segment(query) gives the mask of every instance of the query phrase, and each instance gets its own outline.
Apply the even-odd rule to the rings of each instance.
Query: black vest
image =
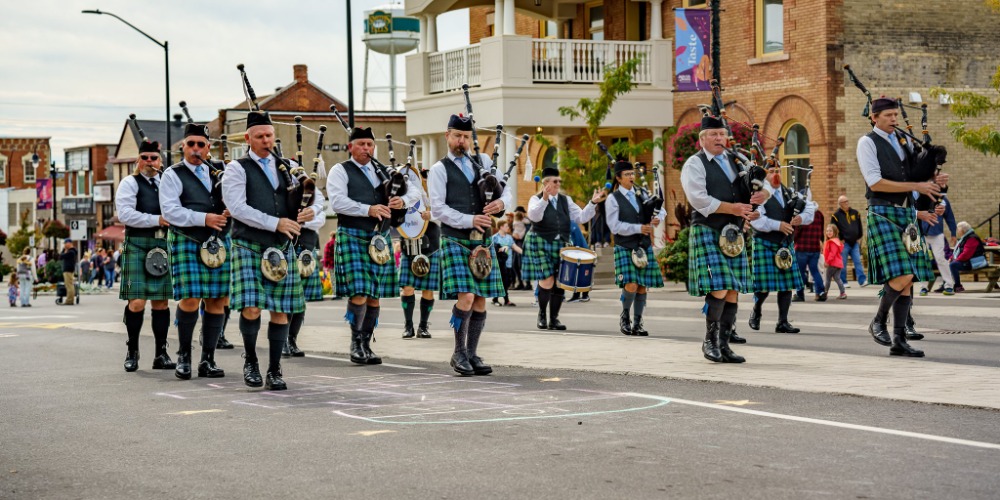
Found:
[[[730,157],[729,164],[735,175],[734,180],[731,182],[715,159],[709,160],[702,149],[696,156],[703,162],[705,170],[706,189],[709,196],[713,197],[723,202],[734,203],[748,202],[741,186],[742,181],[735,169],[735,164]],[[696,210],[692,210],[691,225],[699,225],[712,228],[718,231],[722,230],[726,225],[732,223],[742,228],[742,221],[741,217],[716,212],[706,217]]]
[[[567,244],[571,242],[570,233],[570,212],[568,199],[565,195],[559,194],[557,200],[556,204],[558,208],[554,208],[550,202],[544,202],[546,206],[542,219],[532,225],[531,231],[544,239],[548,241],[555,241],[557,237]]]
[[[290,205],[287,187],[288,183],[285,176],[280,171],[276,171],[278,184],[277,188],[272,188],[270,180],[257,162],[246,156],[237,160],[244,169],[246,178],[246,201],[249,206],[268,215],[279,218],[295,219],[295,212]],[[248,225],[236,219],[233,229],[233,237],[250,241],[267,246],[280,246],[289,240],[284,234],[260,229]]]
[[[626,196],[616,189],[613,194],[618,204],[618,218],[620,222],[635,224],[640,224],[640,213],[632,205]],[[615,234],[615,244],[624,248],[632,250],[640,247],[647,248],[651,242],[649,236],[641,234],[621,235]],[[633,187],[636,197],[641,209],[641,203],[636,187]]]
[[[348,178],[347,188],[348,196],[353,201],[369,205],[388,205],[388,200],[383,190],[372,186],[371,182],[360,167],[353,160],[348,160],[339,164],[344,168]],[[342,227],[369,231],[373,231],[378,222],[377,218],[365,216],[351,216],[338,214],[338,225]],[[373,164],[371,168],[376,168]]]
[[[446,156],[440,160],[445,167],[447,175],[446,196],[446,205],[455,210],[468,215],[475,215],[482,214],[485,204],[479,191],[478,184],[480,173],[475,165],[470,165],[475,174],[471,184],[460,166],[456,164]],[[472,229],[467,229],[454,228],[442,222],[442,234],[453,238],[468,239]],[[484,236],[489,236],[492,232],[488,230]]]
[[[896,151],[892,145],[873,130],[867,135],[875,144],[878,161],[882,178],[888,180],[902,182],[908,182],[908,166],[909,156],[907,148],[903,145],[905,160],[900,160]],[[866,185],[866,198],[870,200],[875,199],[883,200],[898,205],[905,205],[911,196],[911,192],[892,193],[872,191],[870,187]]]
[[[785,209],[790,201],[791,191],[782,185],[778,185],[786,207],[784,207],[779,203],[773,194],[763,205],[765,214],[770,219],[786,222],[791,222],[785,219],[786,210]],[[785,234],[780,231],[773,231],[763,232],[757,231],[756,236],[760,238],[776,244],[781,244],[785,238]]]
[[[182,162],[170,167],[182,182],[182,189],[180,200],[182,206],[192,211],[217,214],[222,214],[225,209],[220,188],[214,188],[210,193],[195,174]],[[214,230],[204,226],[181,227],[171,225],[170,230],[179,232],[199,242],[204,242],[213,234]],[[230,224],[228,224],[222,233],[228,232]]]
[[[153,186],[145,177],[139,174],[133,174],[133,178],[138,187],[136,195],[136,203],[134,209],[138,212],[146,214],[161,215],[161,210],[158,195],[158,188]],[[126,236],[150,237],[154,237],[159,227],[141,228],[131,227],[126,225],[125,230]]]

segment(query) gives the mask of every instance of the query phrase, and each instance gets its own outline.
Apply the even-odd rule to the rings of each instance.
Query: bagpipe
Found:
[[[423,277],[429,274],[431,266],[430,256],[439,249],[441,231],[439,225],[424,219],[424,214],[430,211],[429,200],[426,189],[425,180],[414,163],[416,148],[416,141],[412,139],[409,142],[409,150],[406,163],[403,169],[412,172],[420,186],[422,198],[420,207],[407,211],[404,223],[397,228],[401,236],[401,249],[410,259],[410,270],[416,277]]]
[[[193,156],[199,159],[208,169],[211,185],[211,194],[214,204],[224,209],[225,205],[222,194],[222,184],[226,163],[228,159],[228,145],[227,136],[223,135],[220,138],[220,147],[222,151],[220,155],[223,159],[221,164],[214,162],[211,156],[211,146],[207,149],[208,153],[204,158],[199,152],[194,152]],[[207,267],[214,269],[221,267],[227,259],[227,252],[220,236],[230,230],[232,223],[232,219],[228,219],[222,230],[214,230],[207,240],[202,243],[199,252],[199,259]],[[189,124],[196,123],[191,116],[186,101],[180,101],[180,106]]]
[[[514,159],[509,164],[501,179],[497,177],[497,162],[499,154],[499,143],[503,130],[502,124],[497,124],[492,159],[492,164],[490,168],[484,167],[480,153],[480,148],[477,129],[470,96],[468,84],[463,84],[462,88],[466,105],[466,111],[472,126],[471,131],[475,155],[471,156],[467,155],[472,165],[480,170],[480,178],[477,184],[484,206],[501,198],[506,187],[508,181],[516,166],[516,160],[520,155],[521,149],[530,137],[526,134],[522,136],[522,142]],[[506,208],[493,216],[502,218]]]
[[[170,269],[169,256],[166,249],[161,246],[153,246],[155,247],[147,251],[144,261],[144,268],[147,274],[153,277],[161,277],[168,273]],[[141,137],[142,142],[152,144],[148,137],[139,125],[135,114],[129,114],[129,120]],[[166,231],[162,226],[158,226],[153,236],[158,240],[162,240],[166,238]],[[157,175],[162,175],[163,168],[150,167],[155,171]]]
[[[794,171],[801,168],[790,162],[787,167],[791,173],[793,187],[789,189],[780,184],[777,189],[781,190],[785,202],[783,211],[781,215],[781,221],[790,224],[795,217],[800,215],[807,207],[809,187],[812,171],[811,165],[807,170],[805,190],[800,191],[798,185],[798,174]],[[774,258],[775,264],[781,270],[791,269],[794,264],[790,248],[794,238],[794,233],[783,236],[781,246],[775,254]]]

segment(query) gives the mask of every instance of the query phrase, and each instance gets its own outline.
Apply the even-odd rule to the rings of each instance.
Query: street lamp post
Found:
[[[117,19],[141,34],[164,49],[165,53],[165,80],[166,102],[166,115],[165,119],[166,133],[166,155],[167,165],[172,164],[171,151],[172,144],[171,137],[170,97],[169,74],[169,58],[168,41],[160,42],[130,23],[115,14],[97,9],[93,10],[83,10],[82,13],[87,14],[107,15]]]

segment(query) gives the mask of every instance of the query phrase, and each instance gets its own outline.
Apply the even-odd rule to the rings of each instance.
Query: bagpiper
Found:
[[[423,187],[426,170],[422,174],[418,174],[415,168],[407,168],[409,189],[419,190],[420,198],[416,205],[410,208],[410,212],[418,213],[424,227],[423,235],[413,239],[402,238],[401,253],[398,272],[401,292],[401,304],[404,314],[404,324],[403,339],[420,338],[424,339],[433,337],[429,331],[429,318],[435,302],[434,291],[440,291],[441,279],[440,222],[431,219],[429,200]],[[413,317],[416,304],[415,292],[419,290],[421,294],[419,305],[420,313],[418,327],[414,330]]]
[[[319,237],[318,230],[326,223],[326,215],[325,210],[321,209],[315,212],[313,219],[303,223],[300,233],[294,244],[294,253],[297,257],[303,291],[303,296],[306,303],[323,301],[323,287],[319,269]],[[282,352],[282,357],[302,357],[306,354],[298,347],[297,340],[304,322],[306,310],[290,315],[288,337]],[[321,190],[317,188],[314,193],[315,199],[314,206],[325,207],[325,200]]]

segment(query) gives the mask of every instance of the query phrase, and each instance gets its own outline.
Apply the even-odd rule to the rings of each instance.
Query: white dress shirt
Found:
[[[565,195],[568,201],[570,216],[570,220],[579,224],[583,224],[591,220],[596,213],[596,205],[588,201],[587,205],[582,209],[576,204],[570,196]],[[536,223],[542,221],[546,209],[548,205],[552,204],[553,197],[546,201],[542,199],[542,195],[538,194],[529,199],[527,211],[527,218],[531,221]]]
[[[609,195],[605,203],[606,219],[610,232],[616,235],[627,236],[641,233],[642,224],[622,222],[619,218],[619,208],[617,199],[614,195]],[[639,206],[640,214],[642,209],[642,204],[634,185],[631,190],[624,189],[623,186],[619,186],[617,190],[627,197],[630,190],[634,193],[636,201]],[[654,220],[661,220],[662,214],[665,213],[665,205],[660,207],[659,211]]]
[[[691,206],[706,218],[717,211],[721,205],[722,201],[708,194],[706,179],[706,167],[718,168],[710,165],[706,166],[697,155],[693,155],[687,159],[682,168],[681,176],[682,188]],[[709,160],[716,157],[703,148],[703,151]],[[725,151],[718,156],[726,156]],[[730,165],[734,165],[730,160]]]
[[[778,217],[777,219],[769,217],[763,205],[760,205],[757,210],[762,215],[755,220],[751,221],[751,226],[756,230],[760,232],[768,232],[779,231],[782,221],[783,213],[775,214],[770,214]],[[802,225],[808,225],[812,223],[814,219],[816,207],[819,205],[807,199],[806,206],[803,211],[799,214],[802,220]],[[783,207],[788,203],[788,197],[783,192],[780,196],[775,194],[776,188],[772,187],[770,182],[765,182],[764,187],[770,195],[779,200],[779,204]]]
[[[445,165],[439,160],[431,168],[428,174],[428,188],[431,206],[432,218],[438,220],[442,223],[457,229],[473,229],[474,214],[464,214],[446,204],[448,174]],[[512,203],[512,196],[509,182],[505,187],[500,199],[502,201],[504,210],[510,210]],[[492,168],[492,162],[488,155],[480,153],[480,157],[485,168]],[[447,157],[453,162],[460,167],[460,161],[449,151]],[[477,167],[472,165],[473,169]]]
[[[159,221],[160,215],[143,213],[136,210],[137,196],[138,191],[137,179],[143,179],[139,182],[151,182],[149,177],[141,174],[138,178],[133,175],[128,175],[120,182],[115,198],[115,204],[118,215],[118,219],[127,226],[135,228],[149,228],[159,226]]]
[[[325,199],[321,187],[317,184],[315,191],[315,195],[312,207],[315,215],[313,219],[302,224],[305,229],[309,229],[317,232],[326,222],[326,213],[324,209],[316,210],[316,206],[325,207]]]
[[[333,212],[337,214],[359,217],[368,217],[370,205],[353,200],[348,195],[348,184],[349,178],[346,170],[341,163],[336,163],[330,168],[327,179],[327,192],[330,198],[330,206]],[[412,189],[412,184],[408,182],[406,195],[400,197],[405,207],[413,206],[420,198],[422,191],[418,189]],[[366,165],[359,164],[352,157],[350,161],[364,171],[367,166],[371,176],[378,182],[374,164],[370,162]]]
[[[866,183],[870,187],[882,180],[881,169],[878,162],[876,145],[872,139],[865,134],[858,141],[856,152],[858,163]],[[879,136],[893,144],[893,140],[888,133],[874,126],[873,131]],[[907,142],[907,151],[913,152],[913,144],[904,136]],[[902,161],[905,157],[900,148],[897,152]],[[895,143],[898,144],[898,138]]]
[[[232,217],[236,220],[255,228],[275,232],[278,226],[279,218],[267,214],[252,207],[247,203],[246,194],[246,172],[239,161],[233,160],[227,166],[223,177],[222,188],[223,200]],[[268,153],[268,170],[278,179],[277,175],[285,175],[278,172],[274,158]],[[317,212],[323,209],[322,196],[321,194],[310,208]],[[251,150],[247,155],[256,163],[259,168],[265,168],[260,164],[261,157]],[[289,160],[292,167],[298,166],[296,162]],[[297,185],[297,181],[293,178],[293,185]],[[290,219],[295,220],[295,216],[291,215]],[[269,175],[265,171],[265,176]]]
[[[207,213],[195,211],[182,206],[180,198],[183,191],[183,185],[181,180],[172,168],[167,168],[161,177],[159,195],[161,211],[164,218],[170,225],[181,227],[198,227],[205,226],[205,220]],[[182,160],[183,168],[187,168],[194,174],[196,166]]]

